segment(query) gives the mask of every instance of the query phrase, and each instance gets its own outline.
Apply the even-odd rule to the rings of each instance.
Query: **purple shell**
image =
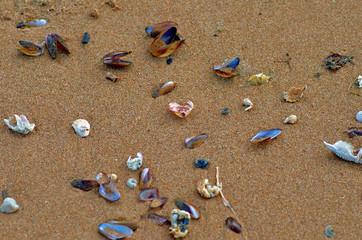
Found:
[[[139,199],[142,201],[146,201],[154,199],[158,197],[158,188],[145,188],[141,190],[139,194]]]
[[[272,139],[279,135],[280,134],[282,130],[280,129],[269,129],[271,130],[267,130],[259,132],[251,139],[251,142],[258,143],[264,141],[268,139]]]
[[[133,230],[126,226],[112,222],[107,222],[109,223],[102,223],[98,226],[98,230],[104,235],[108,238],[114,240],[125,238],[129,238],[133,233]]]
[[[120,194],[118,190],[116,185],[112,179],[111,178],[109,183],[107,183],[101,184],[99,190],[99,194],[108,200],[114,202],[114,201],[118,201],[120,198]]]

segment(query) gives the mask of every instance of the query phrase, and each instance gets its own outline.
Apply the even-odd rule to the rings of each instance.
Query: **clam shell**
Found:
[[[176,85],[174,82],[170,81],[168,82],[167,82],[163,84],[157,88],[153,90],[152,95],[153,98],[155,98],[168,93],[174,90],[174,89]]]
[[[297,120],[297,116],[295,115],[291,115],[285,119],[284,122],[285,123],[294,124]]]
[[[201,215],[200,214],[199,210],[191,204],[182,199],[182,198],[179,197],[175,199],[174,202],[178,209],[188,212],[191,216],[192,217],[196,219],[199,219]]]
[[[87,120],[82,119],[78,119],[73,122],[72,126],[77,134],[82,137],[85,137],[89,135],[90,129],[90,125]]]
[[[110,239],[115,240],[123,238],[129,238],[133,234],[133,230],[127,226],[121,224],[110,222],[106,223],[101,223],[98,227],[99,232],[103,234],[105,236]]]
[[[91,180],[77,179],[73,179],[71,183],[72,186],[76,188],[78,188],[85,191],[88,191],[96,187],[99,187],[99,185],[97,181],[95,180]]]
[[[167,197],[161,197],[159,198],[153,199],[150,203],[150,208],[157,208],[161,207],[165,204],[168,199]]]
[[[170,111],[177,115],[178,117],[183,118],[187,117],[191,112],[193,109],[194,105],[192,101],[189,101],[182,106],[178,104],[175,102],[170,102],[168,106]]]
[[[123,67],[128,66],[132,64],[132,62],[125,61],[121,59],[122,57],[126,56],[132,52],[130,51],[115,51],[107,54],[102,58],[102,62],[106,65],[116,67]]]
[[[22,47],[18,49],[20,52],[28,56],[39,56],[43,53],[44,49],[45,48],[41,46],[28,41],[19,41],[19,43]]]
[[[3,203],[0,208],[1,212],[7,213],[11,213],[16,212],[19,208],[19,206],[14,199],[10,198],[6,197],[8,198],[5,198]]]
[[[225,222],[226,222],[226,227],[233,231],[233,232],[238,233],[238,234],[242,232],[242,228],[240,224],[239,224],[237,220],[231,217],[228,217]]]
[[[24,114],[19,116],[15,114],[13,116],[7,119],[4,119],[4,121],[9,128],[14,131],[23,134],[27,134],[33,131],[35,127],[35,124],[30,124],[30,123]]]
[[[102,196],[108,200],[114,202],[114,201],[118,201],[120,198],[120,194],[114,181],[112,180],[114,179],[110,179],[109,183],[100,184],[99,193]]]
[[[158,188],[144,188],[140,191],[139,195],[139,199],[142,201],[146,201],[150,200],[155,199],[158,197]]]
[[[259,132],[251,139],[251,142],[256,143],[258,143],[264,141],[268,139],[272,139],[279,135],[282,131],[281,129],[269,129],[271,130],[267,130]]]
[[[240,60],[237,56],[236,58],[226,59],[221,65],[217,66],[216,65],[213,69],[216,74],[222,77],[228,78],[233,77],[237,75],[233,70],[239,65]]]
[[[184,41],[180,35],[175,33],[177,33],[177,29],[176,27],[172,27],[164,31],[158,35],[152,43],[150,47],[150,53],[156,57],[163,57],[171,55],[174,52],[181,46]]]
[[[178,28],[178,24],[172,21],[167,21],[163,22],[156,24],[155,25],[146,27],[145,32],[153,38],[156,38],[160,33],[165,31],[172,27],[174,27]]]
[[[66,54],[70,54],[69,50],[64,41],[58,34],[54,33],[49,33],[51,34],[47,34],[46,39],[46,44],[49,53],[53,59],[56,59],[58,54],[58,50],[63,52]]]
[[[307,88],[307,86],[305,86],[300,88],[296,88],[294,87],[290,88],[288,92],[284,92],[283,97],[284,100],[288,102],[292,102],[293,103],[298,101],[302,98],[304,90],[308,89]]]
[[[19,22],[21,23],[18,23],[16,27],[18,28],[33,27],[40,27],[46,24],[47,24],[47,20],[45,19],[30,19],[30,20]]]
[[[139,176],[139,189],[142,190],[144,188],[150,188],[151,186],[151,184],[153,180],[149,170],[149,168],[144,168],[146,169],[143,169]]]
[[[186,142],[186,147],[191,149],[195,148],[199,146],[204,142],[207,137],[207,134],[203,133],[202,134],[188,138],[184,141]]]

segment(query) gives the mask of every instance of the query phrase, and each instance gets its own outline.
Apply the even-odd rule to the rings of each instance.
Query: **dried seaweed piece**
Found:
[[[181,35],[177,34],[177,29],[176,27],[172,27],[164,31],[158,35],[152,43],[150,47],[150,53],[156,57],[163,57],[171,55],[174,52],[181,46],[184,41],[184,40]]]
[[[228,217],[226,220],[226,227],[233,231],[234,232],[239,234],[240,232],[241,234],[242,228],[238,221],[235,219],[231,217]]]
[[[203,133],[201,134],[199,134],[199,135],[188,138],[185,140],[186,144],[186,147],[191,149],[195,148],[199,146],[204,142],[207,137],[207,134]]]
[[[266,140],[275,138],[275,137],[279,135],[282,131],[281,129],[269,129],[271,130],[266,130],[258,132],[251,140],[251,142],[255,143],[259,143]]]
[[[28,56],[39,56],[43,53],[44,49],[44,44],[40,45],[38,45],[28,41],[19,41],[19,43],[22,47],[17,50],[24,54]]]
[[[237,75],[238,74],[234,72],[235,68],[239,65],[240,60],[237,56],[236,58],[226,59],[221,65],[213,67],[214,72],[219,76],[227,78],[233,77]]]
[[[199,211],[196,207],[179,197],[175,199],[174,202],[178,209],[188,212],[191,216],[192,217],[196,219],[199,219],[201,215]]]
[[[131,53],[131,51],[115,51],[107,54],[102,58],[102,61],[105,65],[115,67],[123,67],[128,66],[132,64],[132,62],[122,60],[121,58]]]
[[[332,54],[326,57],[324,61],[324,64],[327,70],[337,71],[347,63],[352,63],[353,65],[353,61],[350,59],[353,59],[354,56],[350,55],[341,55],[337,53],[332,53]]]
[[[177,115],[178,117],[183,118],[187,117],[191,112],[193,109],[194,105],[192,101],[188,101],[182,106],[178,104],[175,102],[170,102],[168,106],[170,111]]]
[[[129,238],[133,234],[133,230],[127,226],[121,224],[115,223],[111,221],[112,222],[105,223],[101,223],[98,227],[99,232],[101,233],[109,239],[115,240],[123,238]]]
[[[31,20],[23,21],[17,24],[16,28],[35,27],[40,27],[46,24],[47,24],[47,20],[45,19],[29,19]]]
[[[99,187],[99,185],[97,181],[95,180],[91,180],[77,179],[73,179],[71,183],[72,186],[76,188],[78,188],[84,191],[88,191],[96,187]]]
[[[66,54],[70,54],[69,50],[64,41],[58,34],[54,33],[49,33],[51,34],[47,34],[46,39],[46,44],[49,53],[53,59],[56,59],[58,54],[58,50],[63,52]]]
[[[189,213],[185,211],[177,209],[173,209],[171,213],[171,226],[169,229],[169,233],[175,237],[173,238],[179,238],[184,237],[187,235],[188,231],[186,227],[189,223],[191,218]]]
[[[150,208],[159,208],[163,206],[166,202],[169,199],[166,197],[161,197],[159,198],[153,199],[150,203]]]
[[[362,163],[362,148],[358,150],[356,154],[355,155],[354,149],[352,145],[346,142],[342,141],[338,141],[334,144],[333,145],[328,143],[324,141],[324,143],[329,150],[330,150],[343,160],[350,161],[357,163]]]
[[[145,32],[153,38],[156,38],[160,33],[165,31],[172,27],[174,27],[178,28],[178,24],[172,21],[167,21],[163,22],[156,24],[155,25],[146,27]]]
[[[294,87],[290,88],[288,92],[284,92],[283,96],[282,94],[284,100],[288,102],[292,102],[293,103],[298,101],[302,98],[304,90],[308,89],[307,88],[306,84],[305,86],[300,88],[296,88]]]
[[[142,201],[146,201],[156,199],[158,196],[158,188],[144,188],[140,191],[139,195],[139,199]]]
[[[157,88],[152,91],[152,97],[155,98],[162,95],[166,94],[174,90],[174,89],[176,85],[174,82],[170,81],[168,82],[167,82],[163,84]]]
[[[150,188],[153,180],[149,170],[149,168],[144,168],[140,174],[139,177],[139,189],[141,190],[145,188]]]
[[[353,127],[349,128],[347,132],[350,138],[352,138],[358,136],[362,136],[362,127]]]

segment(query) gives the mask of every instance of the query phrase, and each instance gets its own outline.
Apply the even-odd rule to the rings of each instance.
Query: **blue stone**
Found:
[[[194,162],[195,166],[198,168],[208,168],[209,162],[209,160],[207,159],[196,159]]]

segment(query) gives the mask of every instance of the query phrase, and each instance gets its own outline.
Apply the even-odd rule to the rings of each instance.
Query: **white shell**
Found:
[[[21,115],[19,116],[15,114],[13,116],[7,119],[4,119],[4,121],[8,127],[12,130],[22,134],[27,134],[33,130],[35,126],[35,124],[30,124],[30,123],[26,117],[27,116]],[[16,124],[15,122],[16,119]]]
[[[359,111],[356,115],[356,120],[360,122],[362,122],[362,111]]]
[[[362,88],[362,76],[360,76],[362,75],[358,76],[357,81],[356,79],[358,86],[358,88]]]
[[[127,162],[127,167],[131,170],[136,170],[142,166],[143,156],[141,152],[139,152],[138,154],[137,152],[137,157],[132,159],[130,155],[128,159]]]
[[[11,213],[16,212],[19,208],[19,207],[14,199],[10,198],[5,198],[3,203],[0,208],[1,212],[7,213]]]
[[[75,131],[79,136],[84,137],[88,136],[90,131],[90,125],[87,120],[82,119],[78,119],[74,121],[72,125]]]
[[[348,143],[343,141],[339,141],[332,145],[333,144],[326,143],[324,140],[324,144],[328,147],[327,148],[333,152],[339,157],[344,160],[348,161],[352,161],[356,163],[362,163],[361,159],[362,157],[362,147],[359,151],[357,155],[357,157],[353,152],[353,147],[352,145]]]
[[[244,99],[242,104],[244,105],[242,106],[246,106],[248,107],[244,110],[246,111],[250,110],[253,106],[253,103],[249,100],[251,99],[246,98]]]
[[[297,121],[297,116],[295,115],[291,115],[285,119],[284,123],[288,123],[293,124]]]
[[[127,182],[127,186],[130,190],[131,189],[135,188],[138,184],[137,180],[133,178],[130,178],[130,180],[129,178]]]

